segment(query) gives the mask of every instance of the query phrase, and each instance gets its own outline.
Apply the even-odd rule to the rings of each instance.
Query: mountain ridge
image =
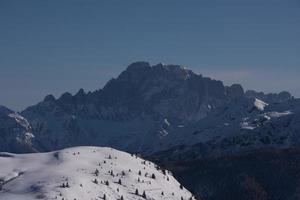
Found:
[[[74,95],[67,92],[56,99],[53,95],[47,95],[42,102],[29,107],[20,113],[30,122],[35,136],[32,144],[39,151],[49,151],[77,145],[107,145],[127,151],[145,153],[149,154],[158,151],[166,150],[181,144],[188,144],[192,145],[206,141],[205,136],[200,136],[196,132],[208,132],[212,140],[215,134],[209,132],[218,132],[224,128],[213,129],[209,127],[204,130],[206,120],[216,121],[212,113],[223,113],[222,109],[236,110],[235,113],[222,114],[224,119],[219,119],[217,127],[223,124],[229,124],[235,114],[234,127],[238,132],[241,125],[251,128],[259,124],[242,120],[248,115],[252,115],[253,120],[264,112],[254,111],[255,115],[251,114],[255,107],[256,97],[267,102],[270,106],[283,103],[295,99],[287,92],[276,94],[266,94],[253,91],[245,91],[240,84],[234,84],[230,86],[226,86],[220,81],[205,77],[179,65],[165,65],[161,63],[152,66],[146,62],[136,62],[129,65],[117,78],[113,78],[101,89],[86,93],[82,88]]]

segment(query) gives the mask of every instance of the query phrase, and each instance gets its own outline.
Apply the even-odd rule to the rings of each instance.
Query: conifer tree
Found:
[[[151,178],[153,179],[157,179],[156,178],[155,174],[152,174]]]
[[[96,184],[98,184],[98,180],[95,178],[93,182]]]

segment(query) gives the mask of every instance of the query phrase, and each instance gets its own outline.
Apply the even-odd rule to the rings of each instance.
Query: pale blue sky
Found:
[[[57,96],[66,91],[74,93],[80,88],[87,90],[93,90],[101,88],[106,81],[116,76],[132,62],[141,60],[148,61],[153,64],[160,62],[187,65],[196,72],[222,80],[227,84],[237,82],[242,84],[247,89],[254,89],[270,92],[277,92],[281,90],[291,91],[295,96],[300,96],[300,0],[294,0],[132,0],[110,0],[104,1],[80,0],[54,0],[50,1],[42,0],[0,0],[0,104],[5,105],[13,109],[20,110],[41,100],[46,94],[51,93]]]

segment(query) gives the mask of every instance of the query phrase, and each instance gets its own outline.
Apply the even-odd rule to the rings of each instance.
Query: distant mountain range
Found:
[[[244,155],[248,153],[273,149],[278,150],[299,147],[300,141],[300,99],[296,99],[289,93],[285,91],[275,94],[266,94],[251,90],[246,92],[241,85],[237,84],[226,86],[221,82],[195,73],[179,65],[169,65],[159,64],[152,66],[146,62],[137,62],[130,65],[116,78],[111,79],[102,89],[87,93],[81,88],[76,95],[65,93],[57,99],[52,95],[47,95],[42,102],[29,107],[18,114],[4,107],[0,107],[0,151],[19,152],[38,152],[51,151],[68,147],[85,145],[102,146],[108,146],[129,152],[140,153],[163,164],[168,165],[180,161],[186,163],[195,162],[202,159],[221,158],[232,156]]]
[[[245,91],[241,85],[237,84],[226,86],[221,82],[195,73],[179,65],[169,65],[159,64],[152,66],[146,62],[137,62],[130,65],[116,78],[111,79],[102,89],[87,93],[81,88],[76,95],[65,93],[57,99],[52,95],[47,95],[42,102],[29,107],[18,114],[4,107],[0,107],[0,151],[5,151],[17,153],[51,151],[76,146],[107,146],[129,152],[138,153],[169,168],[174,170],[175,174],[179,178],[202,199],[227,199],[231,194],[238,199],[257,199],[261,200],[276,199],[276,194],[287,199],[300,199],[298,183],[300,179],[295,171],[299,170],[298,161],[292,162],[290,155],[295,157],[300,156],[298,149],[300,145],[300,99],[296,99],[289,93],[285,91],[275,94],[266,94],[252,90]],[[292,190],[281,190],[277,193],[278,188],[284,187],[283,182],[277,181],[270,174],[266,175],[256,168],[267,168],[272,172],[277,173],[282,177],[287,177],[295,183]],[[231,177],[223,177],[222,173],[226,174]],[[222,180],[219,185],[215,183]]]

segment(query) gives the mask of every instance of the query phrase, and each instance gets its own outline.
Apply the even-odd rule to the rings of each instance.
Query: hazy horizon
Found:
[[[265,92],[278,92],[286,90],[296,97],[300,97],[300,88],[298,78],[300,74],[300,11],[300,2],[296,0],[285,1],[281,0],[229,0],[225,2],[221,0],[187,1],[172,0],[144,2],[133,0],[129,2],[111,1],[46,1],[30,0],[26,1],[16,0],[11,1],[3,0],[0,4],[0,87],[1,93],[0,104],[19,111],[42,100],[46,94],[53,94],[58,97],[65,92],[76,93],[81,87],[88,91],[93,91],[101,88],[110,78],[115,77],[124,70],[130,63],[143,60],[155,64],[159,63],[176,64],[187,66],[196,73],[223,81],[225,85],[240,83],[246,89],[252,89]]]

